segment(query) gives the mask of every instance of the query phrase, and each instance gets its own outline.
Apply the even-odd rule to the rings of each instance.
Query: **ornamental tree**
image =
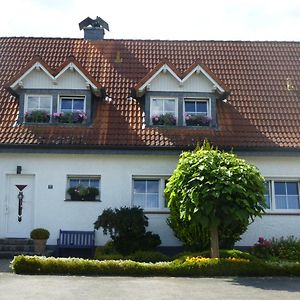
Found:
[[[177,166],[169,180],[165,190],[165,197],[167,201],[170,212],[169,224],[179,239],[187,240],[196,235],[206,235],[210,237],[210,241],[211,257],[219,257],[219,233],[230,232],[234,233],[239,227],[241,230],[240,235],[254,219],[261,216],[266,205],[264,195],[264,179],[261,175],[256,167],[239,158],[232,153],[227,153],[211,147],[208,142],[204,142],[203,146],[191,152],[182,152]]]

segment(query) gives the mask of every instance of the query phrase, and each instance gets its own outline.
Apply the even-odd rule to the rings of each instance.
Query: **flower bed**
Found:
[[[25,115],[25,122],[31,123],[49,123],[50,119],[50,115],[48,112],[40,110],[34,110],[36,111],[26,112]]]
[[[185,117],[185,121],[187,126],[209,126],[212,119],[210,117],[202,115],[198,115],[186,114]]]
[[[59,123],[80,123],[84,123],[87,118],[87,116],[85,112],[79,111],[74,111],[76,112],[71,112],[63,113],[65,112],[55,113],[53,115],[53,120]]]
[[[153,115],[152,118],[152,124],[155,125],[173,126],[177,125],[176,124],[176,119],[174,115],[170,113],[165,113],[167,114]]]

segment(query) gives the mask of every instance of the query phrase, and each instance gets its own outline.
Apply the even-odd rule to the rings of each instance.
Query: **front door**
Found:
[[[33,223],[33,214],[34,192],[34,176],[28,175],[7,175],[7,183],[6,206],[5,212],[6,216],[6,237],[25,238],[29,238]],[[17,186],[22,189],[23,196],[22,205],[20,205],[20,201],[18,198],[19,190]]]

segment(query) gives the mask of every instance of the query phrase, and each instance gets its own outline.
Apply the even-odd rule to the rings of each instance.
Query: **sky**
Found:
[[[95,18],[99,16],[109,24],[110,31],[106,33],[105,38],[112,39],[156,39],[179,40],[264,40],[287,41],[300,41],[300,0],[178,0],[84,0],[1,0],[0,5],[0,36],[68,37],[77,38],[83,38],[83,32],[79,30],[78,23],[87,17]]]

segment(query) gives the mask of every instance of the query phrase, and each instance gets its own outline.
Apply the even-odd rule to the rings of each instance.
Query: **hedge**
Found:
[[[136,251],[135,253],[125,256],[119,253],[115,253],[109,254],[103,253],[102,249],[98,247],[97,249],[96,247],[95,258],[97,260],[130,260],[138,262],[149,262],[153,263],[166,261],[170,261],[170,258],[162,253],[161,253],[157,251]]]
[[[76,275],[99,276],[161,276],[184,277],[219,276],[300,276],[300,264],[280,265],[282,264],[269,264],[261,262],[252,262],[244,260],[207,259],[203,262],[177,262],[141,263],[128,260],[112,261],[106,261],[88,260],[77,258],[60,258],[33,256],[25,256],[21,255],[15,257],[11,263],[11,266],[15,273],[19,274],[58,275]]]

